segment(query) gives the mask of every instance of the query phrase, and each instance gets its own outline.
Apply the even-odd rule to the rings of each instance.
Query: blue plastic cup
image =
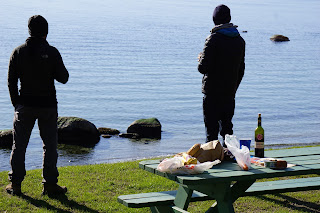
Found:
[[[251,139],[240,139],[240,148],[243,146],[249,147],[248,148],[250,151]]]

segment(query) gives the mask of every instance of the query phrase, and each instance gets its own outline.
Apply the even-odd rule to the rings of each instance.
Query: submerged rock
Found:
[[[57,122],[58,126],[58,143],[67,144],[72,144],[84,146],[89,146],[87,147],[93,146],[100,141],[100,134],[95,125],[92,123],[84,119],[76,117],[59,117]]]
[[[134,121],[127,129],[127,133],[134,133],[138,134],[141,138],[155,138],[160,139],[161,137],[161,124],[157,118],[149,118],[147,119],[142,119]]]
[[[111,138],[112,136],[113,135],[106,134],[102,134],[101,137],[106,138]]]
[[[99,127],[98,130],[101,135],[106,135],[104,134],[111,135],[116,135],[120,134],[120,131],[116,129],[109,128],[103,127]]]
[[[270,39],[270,40],[278,42],[286,41],[290,41],[288,37],[281,35],[273,35]]]
[[[119,135],[119,137],[126,138],[135,139],[139,139],[140,138],[139,134],[135,133],[123,133]]]
[[[13,131],[8,129],[6,130],[0,130],[0,148],[11,148],[13,144]]]

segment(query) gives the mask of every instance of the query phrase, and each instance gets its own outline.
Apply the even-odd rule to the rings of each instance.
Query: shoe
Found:
[[[19,184],[15,183],[11,183],[7,185],[6,188],[7,193],[11,194],[12,195],[21,195],[21,183]]]
[[[58,184],[54,183],[55,184],[49,183],[44,183],[43,186],[43,190],[42,194],[45,195],[45,194],[52,195],[58,195],[65,194],[67,191],[67,187],[63,186],[59,186]]]

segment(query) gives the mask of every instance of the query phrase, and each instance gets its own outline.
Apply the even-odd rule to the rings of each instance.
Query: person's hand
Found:
[[[204,53],[200,52],[198,56],[198,61],[199,63],[202,57],[202,54]]]

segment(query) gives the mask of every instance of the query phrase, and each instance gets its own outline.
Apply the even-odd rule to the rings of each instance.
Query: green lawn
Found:
[[[157,191],[165,191],[177,189],[177,185],[172,181],[139,169],[138,165],[139,161],[121,163],[63,167],[59,168],[60,175],[58,184],[67,186],[68,190],[67,194],[63,196],[51,197],[41,195],[42,187],[41,181],[42,179],[40,169],[28,171],[25,179],[22,185],[23,196],[12,196],[6,193],[4,189],[8,183],[7,176],[7,172],[0,172],[0,206],[0,213],[33,212],[110,212],[150,212],[148,208],[138,209],[130,209],[117,202],[118,195]],[[241,198],[235,202],[234,206],[236,212],[320,212],[320,190],[312,191],[250,197]],[[212,205],[212,201],[191,203],[190,212],[203,212]]]

